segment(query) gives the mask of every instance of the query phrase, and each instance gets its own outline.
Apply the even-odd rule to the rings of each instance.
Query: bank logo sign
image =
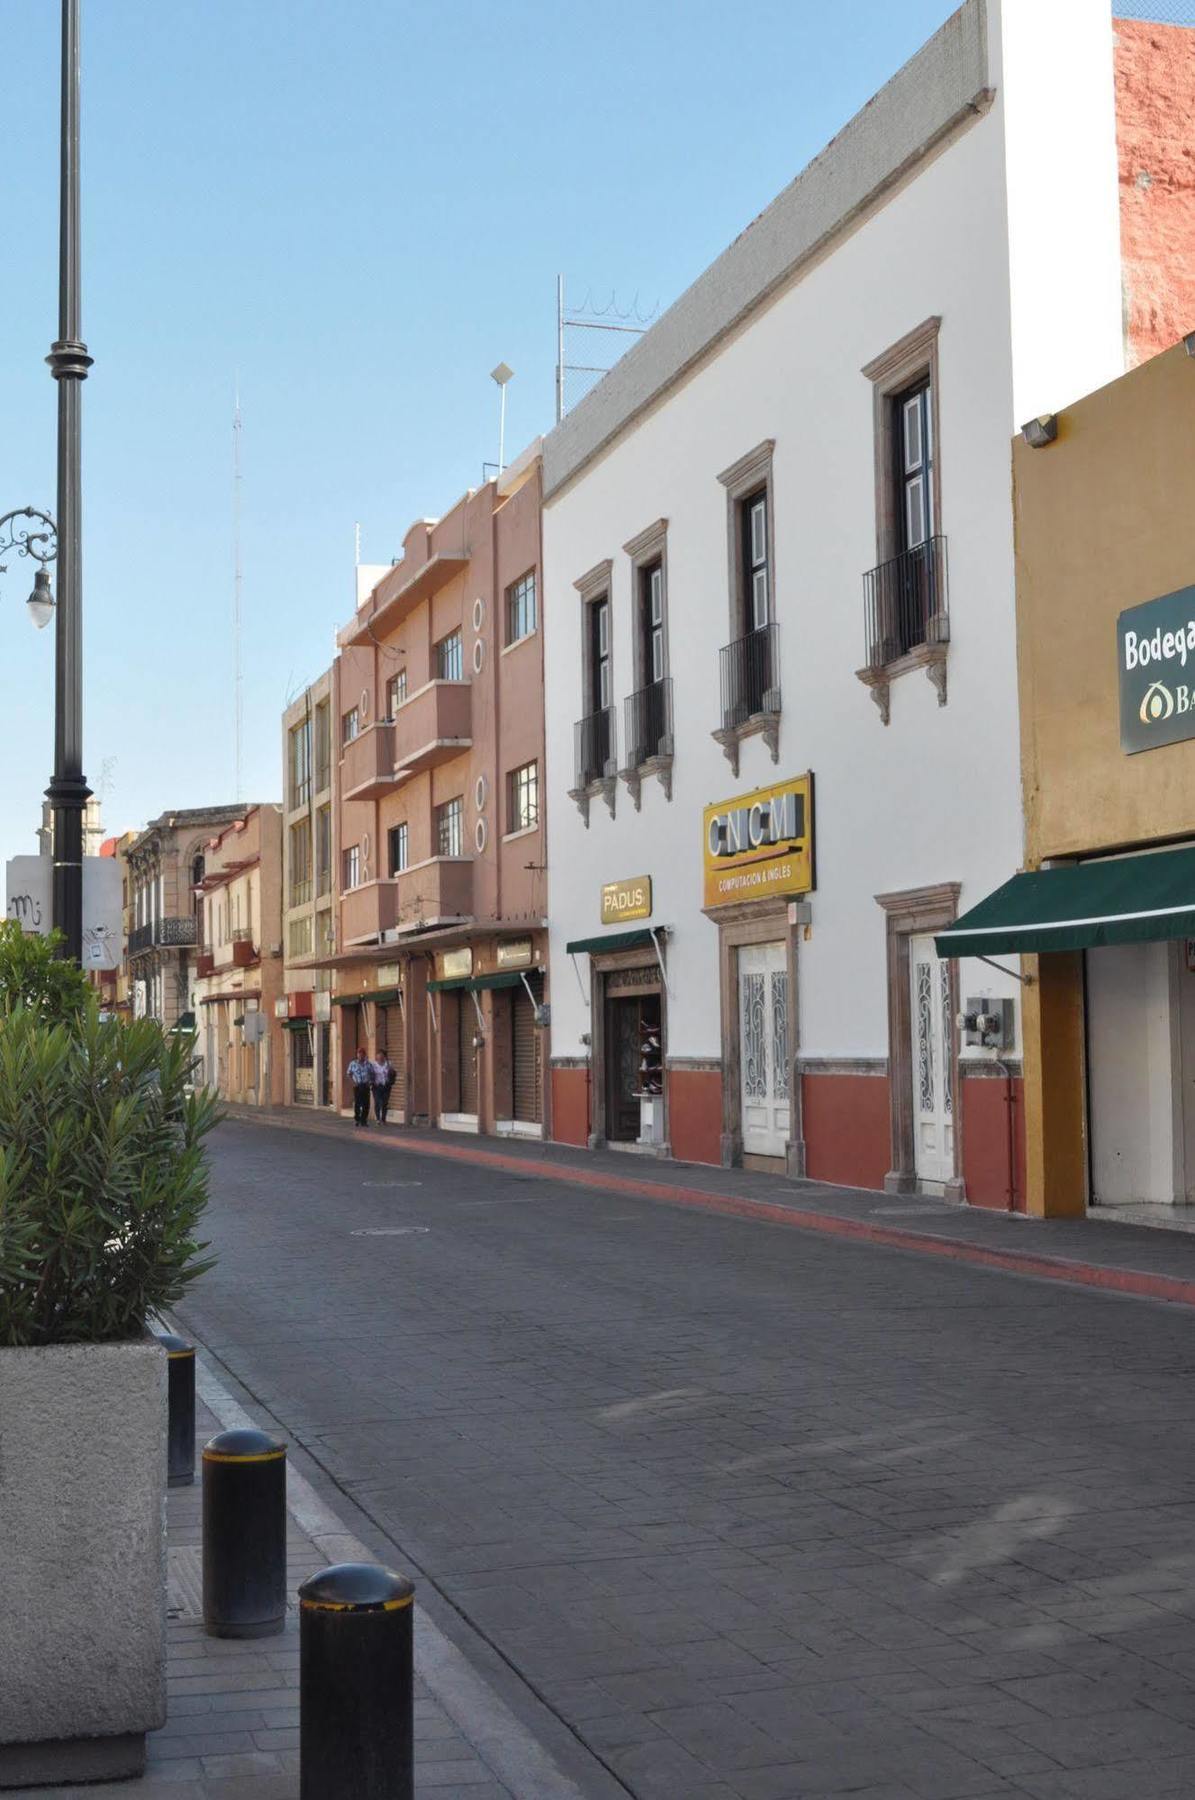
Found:
[[[814,886],[813,825],[813,776],[809,774],[774,784],[707,807],[704,813],[704,906],[709,907],[764,900],[777,895],[808,893]]]
[[[1117,625],[1121,742],[1124,752],[1131,754],[1195,737],[1195,587],[1190,587],[1122,612]]]

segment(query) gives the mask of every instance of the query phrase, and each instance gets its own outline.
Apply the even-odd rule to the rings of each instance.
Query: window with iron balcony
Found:
[[[766,440],[717,477],[727,493],[728,556],[732,640],[721,649],[719,661],[720,721],[713,733],[738,775],[741,741],[752,735],[762,735],[774,762],[778,760],[781,699],[778,631],[775,619],[774,510],[772,479],[773,440]]]

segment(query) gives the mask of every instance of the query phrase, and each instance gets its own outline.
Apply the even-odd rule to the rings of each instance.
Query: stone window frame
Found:
[[[616,710],[613,700],[614,643],[613,558],[605,558],[572,583],[580,599],[581,640],[582,718],[590,715],[593,691],[592,636],[588,608],[603,598],[607,601],[611,675],[611,710],[615,712],[615,736],[616,730]],[[590,801],[599,794],[606,803],[610,816],[614,818],[617,777],[616,736],[611,746],[612,754],[603,773],[584,787],[568,790],[588,828]]]
[[[930,386],[933,451],[932,479],[931,483],[934,535],[942,535],[940,399],[940,349],[941,315],[931,315],[866,364],[860,373],[872,384],[875,530],[875,562],[878,567],[899,554],[900,533],[896,497],[895,461],[898,442],[892,401],[924,377]],[[890,719],[890,681],[913,669],[922,668],[937,691],[940,706],[947,704],[947,640],[919,646],[882,668],[859,668],[857,678],[867,686],[886,726]]]
[[[742,503],[762,488],[766,502],[769,623],[778,623],[778,596],[775,548],[776,528],[774,488],[774,438],[766,438],[716,476],[726,493],[728,561],[728,602],[729,642],[734,642],[747,634],[748,607],[743,556]],[[737,777],[739,772],[739,747],[745,737],[762,734],[775,764],[778,760],[779,714],[756,716],[740,725],[713,731]]]
[[[668,519],[660,517],[621,547],[630,560],[632,615],[633,693],[649,685],[649,671],[644,667],[643,636],[640,617],[642,572],[651,565],[659,561],[662,573],[663,611],[664,681],[671,680],[671,660],[669,626],[669,583],[667,549]],[[672,798],[673,739],[671,733],[666,740],[667,749],[638,768],[629,765],[620,772],[637,811],[641,808],[642,774],[656,774],[668,800]]]
[[[947,882],[874,896],[886,916],[891,1167],[884,1177],[885,1192],[904,1194],[920,1192],[916,1170],[913,1093],[912,1007],[910,989],[910,943],[914,936],[935,935],[957,919],[961,882]],[[943,1186],[944,1197],[961,1202],[966,1198],[963,1170],[962,1072],[957,1040],[951,1035],[951,1083],[954,1174]],[[952,1019],[959,1008],[959,974],[957,960],[948,960]]]

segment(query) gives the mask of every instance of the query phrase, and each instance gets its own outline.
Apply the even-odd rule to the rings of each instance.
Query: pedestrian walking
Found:
[[[367,1128],[369,1123],[370,1094],[373,1083],[373,1068],[364,1047],[359,1047],[356,1056],[348,1066],[348,1076],[353,1088],[355,1126]]]
[[[372,1063],[373,1081],[373,1098],[377,1122],[382,1124],[386,1122],[391,1093],[396,1079],[396,1072],[386,1053],[382,1052]]]

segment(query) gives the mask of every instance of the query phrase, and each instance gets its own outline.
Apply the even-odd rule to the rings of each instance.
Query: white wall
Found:
[[[1172,970],[1177,945],[1155,943],[1107,947],[1087,953],[1087,1007],[1092,1198],[1099,1204],[1118,1205],[1141,1202],[1170,1203],[1183,1197],[1181,1130],[1175,1135],[1175,1056],[1173,999],[1179,1001]]]

